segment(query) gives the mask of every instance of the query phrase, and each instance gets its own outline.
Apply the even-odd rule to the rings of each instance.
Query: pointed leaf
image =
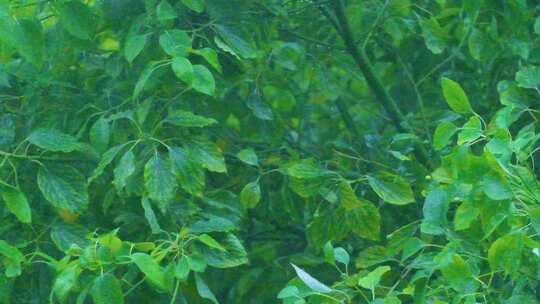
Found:
[[[11,213],[15,215],[17,219],[23,223],[31,223],[31,210],[27,199],[24,193],[17,189],[9,188],[5,187],[0,189],[1,194],[2,198],[6,204],[7,208]]]
[[[450,79],[446,78],[442,78],[442,82],[443,94],[448,104],[452,110],[458,113],[464,113],[462,114],[472,113],[473,111],[469,102],[469,100],[466,94],[460,85],[456,82]]]

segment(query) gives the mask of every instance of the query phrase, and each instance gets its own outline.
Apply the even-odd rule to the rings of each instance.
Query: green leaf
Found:
[[[169,150],[169,156],[172,162],[173,170],[180,185],[184,190],[193,195],[198,196],[202,195],[205,185],[205,173],[201,165],[197,164],[185,149],[177,147],[171,147]]]
[[[82,214],[87,208],[89,203],[88,198],[88,192],[85,177],[76,169],[70,166],[66,165],[55,164],[47,167],[40,167],[38,174],[38,186],[46,200],[58,209],[65,210],[78,214]]]
[[[188,147],[189,153],[195,162],[210,171],[215,172],[222,173],[226,173],[227,171],[224,158],[222,153],[219,147],[213,143],[203,138],[199,138],[191,143]]]
[[[458,145],[462,145],[466,143],[470,143],[479,138],[482,134],[482,125],[481,121],[478,117],[474,116],[473,116],[465,123],[460,132],[458,135],[458,139],[457,141]]]
[[[457,126],[450,122],[441,122],[437,127],[433,136],[433,146],[435,150],[440,150],[447,146],[451,138],[458,130]]]
[[[455,213],[454,220],[454,229],[457,231],[468,229],[471,225],[477,218],[479,215],[479,210],[473,206],[470,202],[463,202],[457,209]]]
[[[162,0],[159,4],[156,9],[156,13],[157,17],[160,22],[163,22],[177,18],[177,14],[175,10],[168,1],[164,0]]]
[[[177,187],[175,174],[172,169],[171,163],[169,158],[165,159],[157,152],[146,164],[144,170],[144,175],[145,185],[149,198],[160,203],[160,207],[163,211],[167,205],[174,199],[176,192],[176,187]]]
[[[136,35],[128,36],[128,37],[125,44],[124,51],[124,56],[129,63],[131,64],[136,57],[141,53],[145,46],[147,42],[147,37],[146,33],[141,35]]]
[[[53,129],[49,129],[41,128],[34,131],[30,134],[28,138],[29,142],[45,150],[56,152],[71,152],[80,148],[80,145],[75,137],[63,133]]]
[[[149,282],[159,288],[159,289],[167,291],[172,289],[172,287],[166,278],[166,274],[164,270],[150,255],[143,253],[135,253],[131,255],[132,262],[133,261],[141,272],[145,275]]]
[[[180,280],[184,281],[188,278],[190,270],[188,259],[186,256],[182,256],[177,262],[176,264],[175,271],[175,277]]]
[[[516,81],[520,87],[532,89],[538,88],[540,84],[540,67],[534,66],[525,66],[518,71],[515,76]]]
[[[5,187],[0,189],[1,194],[7,208],[11,213],[15,215],[18,220],[23,223],[31,223],[32,219],[31,209],[27,199],[24,193],[17,189]]]
[[[447,263],[440,268],[441,272],[443,276],[450,284],[452,288],[459,292],[467,293],[474,292],[476,289],[477,282],[475,281],[471,272],[468,266],[461,256],[457,254],[454,254],[449,263]]]
[[[193,80],[192,85],[193,89],[204,94],[212,96],[215,94],[215,82],[214,78],[212,74],[205,66],[201,65],[193,65]]]
[[[256,153],[253,149],[249,148],[240,151],[236,154],[237,158],[248,165],[257,166],[259,165],[258,158]]]
[[[404,179],[398,176],[390,174],[385,174],[378,177],[368,176],[368,183],[378,196],[386,202],[391,204],[400,205],[405,205],[411,203],[415,201],[413,193],[410,184]]]
[[[498,239],[492,243],[488,251],[488,261],[492,271],[504,270],[505,273],[515,275],[518,273],[521,263],[522,257],[522,252],[524,245],[524,235],[520,232],[508,234]]]
[[[446,34],[444,30],[439,23],[435,17],[428,18],[420,20],[420,26],[422,30],[422,36],[424,37],[425,43],[428,49],[434,54],[441,54],[446,47]]]
[[[322,177],[330,173],[326,170],[322,169],[316,165],[313,161],[307,159],[296,162],[292,164],[286,168],[286,172],[289,176],[300,179],[310,179]]]
[[[373,204],[369,203],[364,203],[362,206],[355,208],[344,210],[344,216],[346,225],[350,228],[352,232],[363,238],[371,240],[379,240],[380,233],[381,219],[379,211]]]
[[[218,55],[214,49],[210,48],[203,48],[201,49],[193,50],[193,53],[201,56],[216,70],[220,73],[222,72],[222,67],[219,61]]]
[[[252,59],[257,57],[257,52],[252,48],[253,47],[236,34],[228,27],[221,25],[215,25],[215,28],[219,36],[222,40],[228,47],[228,49],[223,49],[226,51],[232,52],[232,54],[238,57],[246,59]],[[222,49],[224,48],[218,44]]]
[[[103,117],[101,117],[94,123],[90,130],[89,134],[90,142],[94,148],[100,152],[104,152],[108,147],[110,139],[110,128],[108,120]]]
[[[89,184],[103,173],[106,167],[113,161],[116,156],[122,149],[126,144],[121,144],[116,146],[115,146],[106,151],[102,156],[100,161],[97,166],[88,180],[88,184]]]
[[[202,234],[197,237],[198,240],[210,247],[213,248],[217,249],[221,251],[226,251],[226,250],[222,245],[209,235],[207,234]]]
[[[291,264],[300,280],[306,284],[311,290],[321,293],[328,293],[332,292],[332,289],[326,285],[322,283],[313,277],[302,269],[291,263]]]
[[[388,266],[380,266],[366,275],[366,276],[361,277],[358,282],[358,285],[362,287],[367,289],[374,290],[380,282],[381,279],[384,274],[391,270],[392,269]]]
[[[345,265],[348,265],[350,261],[350,257],[348,253],[344,248],[340,247],[334,249],[334,256],[336,260],[337,261]]]
[[[76,290],[79,283],[79,279],[82,269],[76,264],[72,264],[66,268],[59,274],[57,275],[54,283],[52,289],[53,294],[58,298],[61,303],[65,303],[70,293]]]
[[[80,39],[87,40],[92,38],[94,33],[95,21],[94,17],[88,6],[78,1],[72,1],[68,2],[64,2],[57,7],[60,13],[59,19],[60,23],[65,30],[72,35]]]
[[[536,17],[534,25],[534,32],[538,35],[540,35],[540,16],[538,17]]]
[[[150,202],[146,197],[143,197],[141,202],[144,212],[145,218],[146,218],[149,225],[153,234],[157,234],[161,232],[162,231]]]
[[[114,275],[106,273],[96,278],[90,291],[92,296],[93,302],[96,304],[108,304],[112,303],[117,304],[124,304],[124,296],[122,290],[120,281],[116,279]]]
[[[251,182],[245,185],[240,194],[240,199],[246,208],[251,209],[249,208],[254,208],[257,206],[261,199],[261,192],[260,187],[258,181],[254,181],[256,182]]]
[[[190,36],[185,32],[177,29],[168,30],[161,34],[159,38],[159,44],[165,53],[173,57],[185,57],[188,53],[192,46],[192,40]]]
[[[128,178],[133,175],[136,169],[135,164],[135,156],[131,149],[130,149],[121,157],[117,165],[114,170],[114,178],[113,183],[118,192],[121,192],[126,185]]]
[[[204,281],[200,276],[199,274],[195,273],[195,278],[196,288],[198,293],[202,298],[207,299],[216,304],[220,304],[219,303],[212,291],[210,289]]]
[[[187,256],[187,259],[190,269],[194,271],[195,272],[201,273],[205,271],[207,267],[207,263],[204,257],[201,255],[197,253],[198,254],[193,254],[189,256]]]
[[[157,62],[151,62],[151,63],[147,65],[141,74],[136,84],[134,89],[132,99],[137,99],[138,97],[144,89],[147,82],[150,78],[155,70],[160,67]]]
[[[174,58],[173,58],[171,66],[173,71],[177,78],[178,78],[184,82],[189,85],[193,84],[194,75],[194,71],[193,66],[190,61],[186,58],[182,57],[176,57]]]
[[[443,234],[447,224],[447,213],[449,208],[450,200],[447,193],[442,189],[434,189],[427,194],[423,207],[423,211],[424,219],[422,220],[421,229],[423,233],[436,235]]]
[[[193,128],[200,128],[212,125],[218,123],[215,119],[197,115],[191,112],[187,111],[178,110],[169,114],[165,121],[166,122],[180,127]]]
[[[203,0],[182,0],[182,3],[190,9],[198,13],[202,13],[205,9],[205,5]]]
[[[271,108],[262,100],[261,94],[258,89],[255,89],[249,96],[246,102],[247,107],[252,111],[254,116],[262,120],[274,120],[274,115]]]
[[[22,272],[21,268],[21,264],[26,260],[22,252],[19,251],[16,247],[12,246],[5,241],[0,239],[0,255],[8,259],[10,267],[5,267],[5,274],[7,278],[19,276]],[[3,264],[8,265],[5,260]]]
[[[442,84],[443,94],[445,98],[447,103],[454,112],[466,114],[469,113],[473,113],[469,100],[466,94],[460,85],[456,82],[448,78],[442,78]]]

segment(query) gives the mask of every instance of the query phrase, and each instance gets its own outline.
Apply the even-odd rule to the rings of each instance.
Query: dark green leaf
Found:
[[[85,177],[76,169],[70,166],[56,164],[49,166],[40,168],[38,172],[38,186],[46,200],[50,202],[55,207],[62,210],[66,210],[78,214],[82,214],[87,208],[89,203],[87,186]]]
[[[95,279],[91,291],[92,298],[95,304],[113,304],[111,303],[120,304],[124,304],[124,297],[121,286],[120,282],[113,274],[105,274],[101,275]]]
[[[32,132],[28,138],[29,142],[45,150],[57,152],[71,152],[80,148],[80,145],[75,137],[63,133],[59,131],[52,129],[48,129],[42,128],[36,130]]]

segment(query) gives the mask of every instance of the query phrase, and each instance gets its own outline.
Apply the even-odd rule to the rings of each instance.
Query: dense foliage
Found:
[[[433,304],[456,303],[539,303],[540,277],[540,191],[536,126],[540,117],[540,4],[533,0],[0,0],[0,303],[281,303],[290,304],[313,303]]]

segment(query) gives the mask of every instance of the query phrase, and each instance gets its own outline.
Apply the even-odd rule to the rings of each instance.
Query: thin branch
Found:
[[[363,50],[359,50],[355,43],[342,1],[338,0],[332,0],[332,4],[337,24],[336,24],[329,18],[344,41],[347,51],[352,57],[364,76],[369,87],[388,113],[394,125],[399,132],[405,132],[414,133],[411,127],[407,122],[406,118],[401,111],[396,102],[388,93],[376,75]],[[417,142],[415,152],[416,158],[427,167],[431,167],[427,151],[420,143]]]

